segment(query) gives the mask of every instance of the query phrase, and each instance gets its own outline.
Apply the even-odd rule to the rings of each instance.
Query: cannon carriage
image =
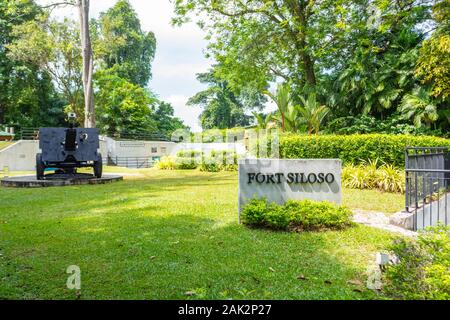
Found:
[[[99,151],[99,133],[98,129],[92,128],[76,128],[74,125],[76,115],[72,114],[68,116],[71,121],[68,128],[41,128],[39,131],[39,146],[42,152],[36,155],[36,176],[38,180],[42,180],[46,178],[44,174],[47,169],[55,169],[55,174],[59,174],[62,178],[66,177],[73,178],[77,173],[77,168],[92,167],[96,178],[102,178],[102,156]]]

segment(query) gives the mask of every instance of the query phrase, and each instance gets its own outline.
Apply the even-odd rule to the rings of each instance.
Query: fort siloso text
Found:
[[[248,184],[258,183],[256,184],[280,184],[286,182],[289,184],[303,184],[326,183],[330,184],[336,181],[334,173],[298,173],[291,172],[287,173],[247,173]]]

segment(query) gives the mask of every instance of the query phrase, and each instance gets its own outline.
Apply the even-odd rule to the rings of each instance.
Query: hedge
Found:
[[[396,135],[381,134],[351,135],[299,135],[288,134],[280,136],[280,154],[282,158],[338,158],[342,160],[344,164],[359,164],[365,161],[378,159],[379,161],[399,167],[404,167],[405,155],[405,148],[409,146],[413,147],[441,147],[450,146],[450,139],[428,136]]]

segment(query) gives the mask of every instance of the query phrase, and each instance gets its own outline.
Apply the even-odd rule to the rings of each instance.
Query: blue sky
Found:
[[[175,115],[183,120],[194,131],[201,131],[198,117],[201,112],[201,107],[192,107],[186,106],[187,99],[205,87],[196,80],[196,74],[207,71],[213,61],[205,58],[203,53],[208,43],[204,39],[205,33],[194,23],[186,24],[180,27],[171,26],[170,21],[173,16],[173,6],[169,0],[130,0],[140,19],[143,30],[154,32],[157,40],[157,47],[155,59],[152,64],[153,68],[153,78],[149,85],[152,90],[159,95],[160,99],[172,103],[175,110]],[[117,0],[91,0],[91,17],[97,17],[99,13],[114,5]],[[54,17],[61,17],[68,16],[78,20],[78,14],[75,8],[65,7],[53,11]],[[39,3],[53,3],[57,0],[39,0]]]

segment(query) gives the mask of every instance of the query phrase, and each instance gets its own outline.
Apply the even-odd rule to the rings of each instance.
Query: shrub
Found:
[[[425,126],[417,127],[411,124],[409,120],[405,120],[401,115],[395,114],[385,120],[379,120],[374,117],[365,115],[358,117],[352,117],[352,116],[337,118],[330,122],[329,122],[325,131],[326,133],[337,134],[365,134],[372,133],[395,134],[429,135],[438,136],[444,136],[449,137],[449,133],[441,130],[434,130]]]
[[[394,166],[385,164],[378,167],[377,161],[369,161],[367,165],[362,164],[357,166],[353,165],[348,165],[343,168],[342,175],[342,185],[348,188],[359,189],[377,189],[386,192],[396,192],[403,193],[405,189],[405,174],[403,170],[394,167]]]
[[[203,156],[203,152],[195,150],[182,150],[177,152],[177,157],[186,158],[195,158]]]
[[[243,223],[251,226],[262,227],[278,230],[285,230],[287,229],[292,231],[311,230],[338,229],[344,228],[352,225],[352,212],[345,207],[336,205],[326,202],[320,202],[309,200],[304,200],[300,201],[292,200],[287,201],[285,205],[278,205],[274,203],[268,203],[266,199],[253,199],[243,208],[241,216]]]
[[[199,166],[198,162],[195,158],[187,157],[177,157],[175,160],[177,165],[177,169],[184,170],[191,170],[195,169]]]
[[[334,205],[328,202],[320,202],[309,200],[304,200],[300,201],[288,200],[284,206],[284,210],[290,213],[290,227],[296,230],[306,230],[329,229],[340,229],[351,225],[353,213],[348,209],[346,207]]]
[[[200,171],[209,172],[217,172],[221,171],[222,166],[221,164],[216,162],[211,159],[207,158],[208,159],[203,159],[203,160],[199,167]]]
[[[398,298],[407,299],[441,299],[446,300],[450,299],[450,227],[437,226],[428,229],[420,233],[417,239],[412,239],[400,238],[395,240],[389,249],[398,259],[398,263],[387,266],[383,275],[385,293]]]
[[[165,156],[163,157],[155,163],[155,167],[158,169],[163,170],[173,170],[177,169],[177,164],[175,160],[175,158],[169,156]]]
[[[396,167],[404,167],[405,148],[409,146],[424,146],[428,147],[445,146],[450,146],[450,139],[427,136],[395,135],[379,134],[355,135],[301,135],[287,134],[280,137],[280,154],[282,158],[337,158],[342,160],[344,164],[359,164],[365,161],[379,159],[381,162],[390,164]]]

